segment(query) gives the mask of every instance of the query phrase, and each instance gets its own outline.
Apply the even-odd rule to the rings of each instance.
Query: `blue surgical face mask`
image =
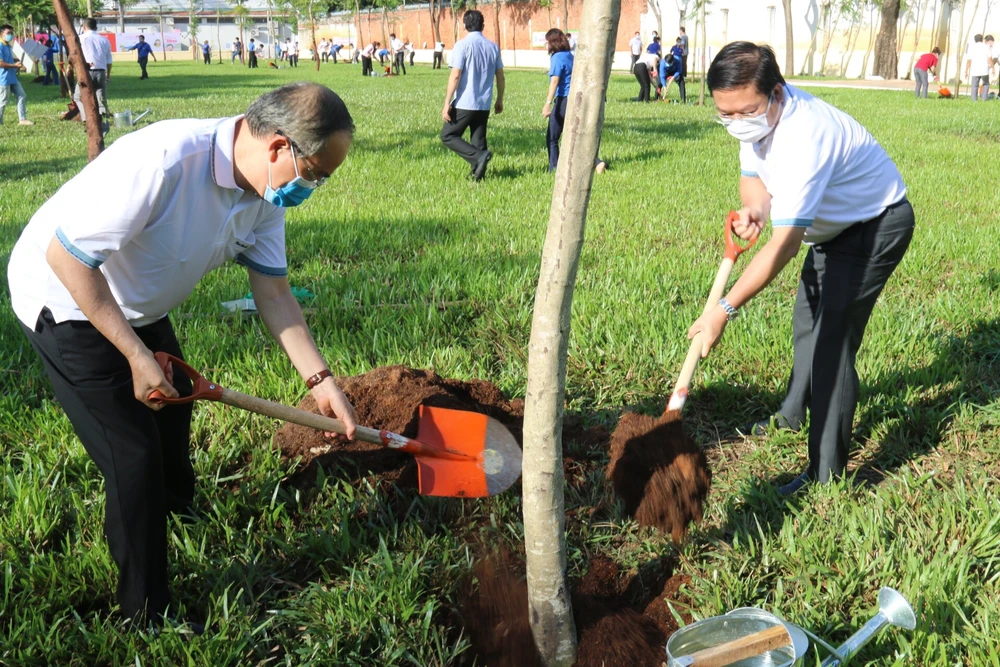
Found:
[[[13,37],[14,37],[13,33],[8,33],[3,35],[3,41],[9,43],[13,41]]]
[[[271,162],[268,160],[268,184],[265,190],[264,199],[277,206],[286,207],[292,207],[300,205],[309,198],[319,184],[309,181],[301,176],[298,169],[294,148],[290,144],[290,149],[295,170],[296,178],[276,190],[271,187]]]

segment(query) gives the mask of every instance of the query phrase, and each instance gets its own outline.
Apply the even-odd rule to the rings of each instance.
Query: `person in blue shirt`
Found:
[[[669,86],[671,82],[676,82],[678,85],[681,103],[686,105],[686,88],[683,73],[683,61],[682,56],[676,55],[673,49],[661,61],[659,67],[659,75],[661,90],[660,94],[663,101],[666,102]]]
[[[505,78],[499,46],[484,37],[482,33],[485,23],[483,15],[479,10],[468,10],[463,17],[463,22],[468,35],[456,43],[452,51],[450,61],[450,71],[442,113],[444,124],[440,135],[443,144],[468,162],[471,168],[471,174],[475,181],[481,181],[485,176],[488,164],[493,156],[487,146],[487,129],[493,95],[493,84],[495,78],[497,93],[493,107],[496,114],[502,113],[504,106]],[[470,129],[470,141],[465,141],[463,137],[466,129]]]
[[[201,47],[203,55],[204,64],[209,65],[211,64],[211,48],[208,40],[206,40]]]
[[[248,47],[248,51],[249,55],[248,60],[248,68],[258,68],[257,49],[257,45],[254,38],[251,38]]]
[[[338,55],[343,47],[341,44],[335,44],[331,43],[330,50],[330,54],[335,65],[338,61]]]
[[[23,64],[14,57],[12,47],[14,35],[14,29],[10,24],[0,25],[0,125],[3,125],[3,114],[10,95],[17,96],[17,110],[20,125],[34,125],[26,116],[26,94],[17,77],[18,71],[24,69]]]
[[[681,36],[676,39],[675,45],[671,48],[670,53],[672,53],[676,59],[680,59],[682,64],[682,71],[683,69],[683,58],[685,54]]]
[[[137,61],[141,69],[142,73],[140,79],[148,79],[147,68],[148,59],[151,55],[155,63],[157,61],[152,49],[146,41],[143,35],[139,35],[139,42],[125,50],[129,51],[136,50],[138,57]]]
[[[55,67],[54,62],[56,51],[53,40],[50,38],[46,40],[47,48],[42,58],[44,66],[45,74],[43,85],[59,84],[58,74]]]
[[[380,61],[380,65],[385,66],[385,59],[389,57],[390,53],[388,49],[383,47],[377,51],[377,55]]]
[[[658,56],[662,56],[662,50],[660,37],[654,33],[653,41],[648,45],[647,49],[647,53],[654,54]]]
[[[574,63],[573,45],[569,35],[558,29],[549,29],[545,36],[550,57],[550,67],[549,71],[550,83],[546,102],[541,115],[549,119],[546,136],[549,160],[549,172],[555,171],[560,155],[559,144],[565,121],[566,110]],[[595,161],[595,170],[599,173],[604,171],[606,164],[598,157]]]
[[[548,118],[548,126],[546,135],[550,173],[556,170],[559,158],[559,144],[565,119],[567,102],[571,82],[574,59],[569,41],[565,33],[556,27],[548,31],[545,36],[550,62],[549,76],[550,82],[546,102],[542,111],[542,116]]]

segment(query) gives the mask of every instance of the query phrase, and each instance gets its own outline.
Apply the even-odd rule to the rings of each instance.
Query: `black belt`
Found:
[[[97,69],[99,68],[89,68],[89,71],[94,72],[103,72],[107,70],[103,68]]]

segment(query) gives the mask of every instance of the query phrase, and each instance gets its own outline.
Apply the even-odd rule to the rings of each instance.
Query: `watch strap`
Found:
[[[308,389],[312,389],[328,377],[333,377],[332,373],[329,369],[325,369],[306,379],[306,385]]]
[[[739,310],[733,307],[724,297],[719,300],[719,305],[723,308],[726,313],[728,322],[736,319],[739,315]]]

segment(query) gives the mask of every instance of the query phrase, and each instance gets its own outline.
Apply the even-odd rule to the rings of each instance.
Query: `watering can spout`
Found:
[[[132,123],[135,124],[145,116],[150,113],[151,110],[148,106],[147,109],[141,114],[133,119],[132,118]]]
[[[831,656],[822,662],[822,667],[836,667],[852,657],[887,625],[892,625],[908,630],[913,630],[916,626],[916,618],[911,606],[903,596],[892,588],[884,587],[879,591],[879,612],[843,644],[837,649],[841,657]]]

